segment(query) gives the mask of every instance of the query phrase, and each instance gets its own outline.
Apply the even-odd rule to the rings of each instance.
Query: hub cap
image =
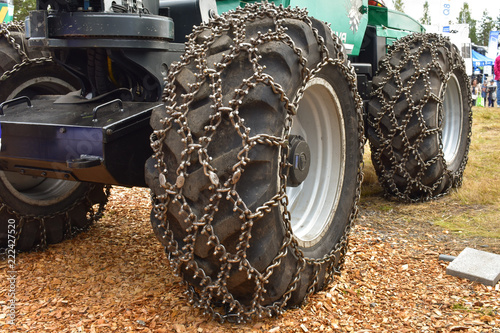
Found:
[[[306,179],[309,172],[311,157],[310,150],[308,145],[306,141],[301,136],[295,135],[291,135],[289,141],[289,162],[292,166],[290,167],[287,186],[295,187],[300,185]]]

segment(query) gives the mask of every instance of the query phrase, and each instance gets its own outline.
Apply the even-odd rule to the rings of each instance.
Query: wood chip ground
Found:
[[[397,223],[397,219],[382,218],[374,211],[362,205],[360,215],[351,237],[350,248],[342,276],[325,290],[313,296],[301,308],[288,310],[282,316],[240,325],[216,322],[188,304],[178,278],[173,275],[163,250],[153,234],[149,221],[149,193],[147,189],[114,187],[105,217],[89,230],[73,239],[50,247],[44,252],[25,253],[17,255],[16,326],[7,325],[8,298],[7,261],[0,260],[0,331],[7,332],[209,332],[500,332],[500,286],[490,287],[445,275],[446,263],[438,261],[438,255],[442,253],[457,255],[463,248],[472,244],[467,240],[455,239],[439,228],[426,228]]]

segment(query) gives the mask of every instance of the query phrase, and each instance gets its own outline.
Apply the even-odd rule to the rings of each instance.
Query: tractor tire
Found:
[[[8,23],[0,23],[0,51],[2,55],[0,59],[0,71],[2,75],[6,72],[10,70],[16,65],[21,63],[25,59],[29,58],[26,46],[27,45],[24,34],[24,26],[22,23],[14,22]],[[33,52],[37,52],[35,57],[37,58],[43,55],[39,52],[33,50]]]
[[[23,176],[13,172],[0,171],[0,248],[14,247],[19,251],[29,251],[37,249],[45,249],[48,244],[56,244],[85,230],[102,216],[109,194],[109,189],[103,187],[103,185],[27,176]],[[15,225],[15,239],[9,236],[9,224]]]
[[[80,85],[77,79],[66,71],[59,65],[52,61],[48,52],[29,48],[24,33],[24,27],[19,24],[2,24],[0,31],[0,102],[19,96],[26,96],[31,99],[38,95],[56,95],[65,94],[72,91],[77,90]]]
[[[252,318],[279,314],[285,307],[298,305],[310,294],[325,287],[341,269],[348,242],[348,234],[357,211],[362,175],[363,131],[362,102],[356,89],[356,76],[348,61],[341,43],[326,24],[307,16],[307,11],[279,7],[259,2],[218,17],[208,24],[195,29],[189,40],[183,61],[172,66],[164,93],[165,109],[153,113],[151,122],[154,132],[150,140],[155,154],[146,164],[146,180],[153,193],[152,225],[157,237],[165,247],[171,263],[187,284],[191,302],[220,320],[248,321]]]
[[[465,66],[457,48],[447,38],[434,34],[413,34],[405,37],[393,44],[387,55],[380,60],[378,73],[373,80],[373,92],[368,104],[366,122],[367,134],[370,144],[372,161],[380,182],[388,196],[393,196],[407,202],[424,201],[446,195],[452,188],[461,186],[463,174],[467,161],[471,135],[472,120],[470,83],[466,73]]]
[[[26,251],[45,248],[49,244],[58,243],[84,230],[101,217],[109,194],[109,189],[102,185],[36,177],[25,176],[12,172],[0,171],[0,249],[16,249],[20,251]],[[2,25],[0,36],[0,69],[2,70],[0,78],[0,102],[20,96],[27,96],[31,98],[42,95],[63,94],[76,90],[79,82],[42,53],[28,48],[23,32],[23,27],[17,23],[10,25]],[[13,235],[11,230],[16,230]],[[8,107],[5,112],[9,112]]]

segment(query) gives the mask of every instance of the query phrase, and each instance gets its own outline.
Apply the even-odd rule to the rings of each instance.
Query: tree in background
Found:
[[[474,44],[478,44],[477,27],[476,28],[477,22],[477,21],[473,19],[472,20],[469,4],[466,2],[464,2],[463,6],[459,13],[457,20],[459,24],[468,24],[469,26],[469,39],[470,37],[472,43]]]
[[[423,5],[424,12],[423,16],[420,20],[421,24],[430,25],[431,25],[431,18],[429,12],[429,5],[428,1],[425,1],[424,6]]]
[[[404,12],[404,5],[403,0],[393,0],[393,2],[395,10],[402,12]]]
[[[494,30],[494,28],[499,28],[499,26],[498,22],[493,20],[491,16],[489,16],[487,10],[484,10],[483,13],[480,23],[479,31],[478,36],[478,44],[481,45],[488,45],[490,31]]]
[[[35,10],[36,8],[36,0],[14,0],[14,15],[13,17],[14,21],[20,21],[24,22],[25,18],[29,15],[29,11]]]

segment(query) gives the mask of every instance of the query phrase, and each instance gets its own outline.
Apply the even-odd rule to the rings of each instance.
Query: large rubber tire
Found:
[[[36,58],[45,57],[46,55],[39,51],[32,49],[28,49],[24,32],[24,25],[21,23],[11,22],[9,23],[4,23],[0,24],[0,51],[3,55],[0,59],[0,71],[2,74],[13,69],[14,66],[20,64],[25,58]]]
[[[29,48],[24,33],[24,26],[17,24],[2,24],[0,38],[0,102],[19,96],[26,96],[33,98],[38,95],[51,95],[64,94],[79,89],[79,83],[77,79],[66,71],[60,66],[52,61],[48,52]]]
[[[27,176],[11,172],[0,171],[0,250],[9,247],[22,251],[45,248],[47,244],[58,243],[86,229],[95,221],[101,217],[109,194],[109,189],[101,185]],[[12,25],[2,25],[2,34],[0,34],[0,69],[2,70],[0,78],[0,102],[20,96],[26,96],[33,98],[40,95],[63,94],[76,90],[79,82],[66,72],[43,53],[29,48],[25,39],[22,25],[14,24]],[[15,226],[15,240],[9,238],[8,229],[11,221]],[[8,107],[5,112],[9,112]]]
[[[470,84],[466,72],[464,63],[457,48],[446,38],[435,34],[414,34],[403,38],[393,44],[386,56],[381,59],[378,72],[373,81],[373,93],[368,105],[367,126],[367,136],[370,143],[372,160],[380,182],[388,195],[407,201],[423,201],[439,197],[449,192],[451,188],[460,186],[467,161],[470,142],[472,121]]]
[[[363,139],[362,103],[356,89],[355,74],[348,62],[341,43],[326,24],[307,17],[306,11],[285,9],[267,3],[250,5],[219,17],[207,25],[195,29],[189,40],[183,62],[171,68],[165,91],[166,110],[155,111],[150,119],[153,128],[152,145],[156,155],[146,163],[146,179],[153,192],[154,203],[151,219],[155,234],[165,247],[171,262],[186,282],[193,302],[219,319],[248,320],[255,316],[270,316],[281,312],[284,307],[300,304],[309,294],[323,288],[341,268],[347,245],[347,236],[356,213],[360,191]],[[309,175],[299,187],[286,188],[290,134],[301,135],[309,145],[312,157]]]
[[[28,251],[36,249],[43,249],[49,244],[58,243],[88,229],[90,225],[101,217],[109,194],[109,190],[98,184],[83,183],[37,177],[21,176],[16,173],[0,171],[0,248],[4,249],[12,244],[18,251]],[[8,229],[11,222],[15,225],[15,241],[9,241]]]

